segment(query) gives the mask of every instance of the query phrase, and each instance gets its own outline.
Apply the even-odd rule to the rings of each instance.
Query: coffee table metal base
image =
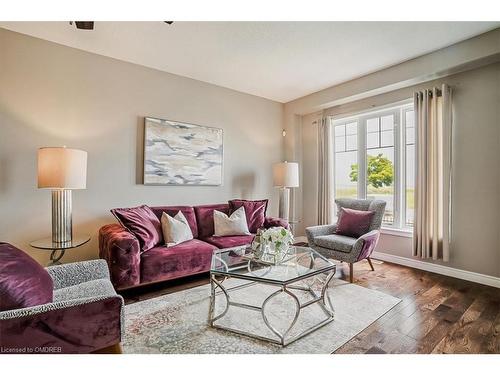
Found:
[[[305,336],[334,321],[334,309],[330,297],[326,292],[335,273],[335,269],[327,275],[319,295],[309,286],[305,286],[290,284],[280,285],[278,290],[269,295],[263,302],[261,306],[257,306],[244,303],[235,302],[231,301],[230,291],[247,287],[257,284],[268,284],[263,281],[254,281],[233,287],[229,288],[224,288],[223,283],[229,277],[215,273],[211,273],[211,291],[208,322],[210,326],[216,328],[277,344],[284,347]],[[231,306],[260,312],[264,323],[277,338],[272,338],[237,329],[216,324],[217,321],[225,316]],[[266,305],[275,297],[281,293],[285,293],[291,297],[294,302],[295,308],[295,315],[290,325],[284,332],[280,332],[274,327],[270,323],[266,315]],[[326,316],[326,318],[297,334],[290,336],[291,330],[295,325],[300,315],[301,310],[315,303],[318,304]],[[215,302],[216,296],[222,294],[226,300],[226,306],[223,312],[215,316]],[[301,303],[295,294],[291,291],[298,290],[307,292],[312,296],[311,300]],[[269,284],[276,286],[273,282]],[[217,279],[218,275],[221,279]]]

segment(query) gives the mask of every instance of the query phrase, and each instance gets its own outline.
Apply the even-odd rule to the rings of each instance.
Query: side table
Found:
[[[51,250],[50,261],[52,261],[48,263],[48,266],[61,264],[60,260],[64,255],[66,250],[74,248],[81,246],[90,241],[91,236],[87,234],[77,234],[73,236],[72,241],[65,242],[59,243],[52,241],[52,237],[49,237],[33,241],[30,244],[31,247],[39,249],[47,250]]]

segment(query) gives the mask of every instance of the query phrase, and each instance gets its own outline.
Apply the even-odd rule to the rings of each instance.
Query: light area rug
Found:
[[[400,302],[398,298],[334,278],[330,284],[329,293],[335,312],[335,320],[325,326],[285,347],[210,327],[207,323],[209,303],[210,285],[205,285],[125,306],[125,334],[122,343],[124,353],[141,353],[196,354],[262,353],[277,354],[282,353],[327,354],[333,352],[351,339]],[[245,330],[269,337],[276,337],[263,322],[260,312],[231,306],[225,316],[217,321],[218,324]],[[266,314],[271,324],[281,332],[285,331],[293,319],[295,308],[291,297],[282,293],[272,299],[266,307]],[[276,287],[259,284],[239,289],[230,292],[231,301],[260,305],[266,297],[276,290]],[[302,310],[291,334],[296,333],[324,319],[326,315],[316,303]],[[225,297],[220,293],[216,298],[216,314],[223,312],[225,305]],[[301,303],[311,297],[307,293],[294,291]],[[238,285],[242,281],[228,280],[224,285],[228,287]],[[313,289],[320,288],[321,283],[315,283]]]

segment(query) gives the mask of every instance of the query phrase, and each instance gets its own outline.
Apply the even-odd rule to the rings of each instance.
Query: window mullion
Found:
[[[401,127],[401,154],[401,187],[400,185],[402,195],[401,200],[401,228],[406,227],[407,220],[406,213],[407,201],[406,192],[407,170],[406,166],[407,162],[406,157],[406,120],[406,115],[407,109],[402,107],[401,112],[401,121],[400,119]]]
[[[401,172],[402,168],[401,157],[402,144],[401,139],[401,115],[400,117],[401,110],[395,110],[393,116],[394,114],[394,221],[393,226],[397,228],[401,228],[401,192],[402,176]]]
[[[358,198],[363,199],[367,198],[367,166],[366,161],[367,157],[366,142],[366,117],[360,117],[358,120]]]

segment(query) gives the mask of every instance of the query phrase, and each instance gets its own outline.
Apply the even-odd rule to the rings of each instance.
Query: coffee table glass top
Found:
[[[336,265],[311,248],[307,247],[291,246],[282,260],[276,264],[273,259],[268,256],[258,257],[255,256],[250,246],[242,246],[233,248],[217,250],[212,256],[211,273],[244,279],[265,282],[275,284],[287,284],[335,269]]]

